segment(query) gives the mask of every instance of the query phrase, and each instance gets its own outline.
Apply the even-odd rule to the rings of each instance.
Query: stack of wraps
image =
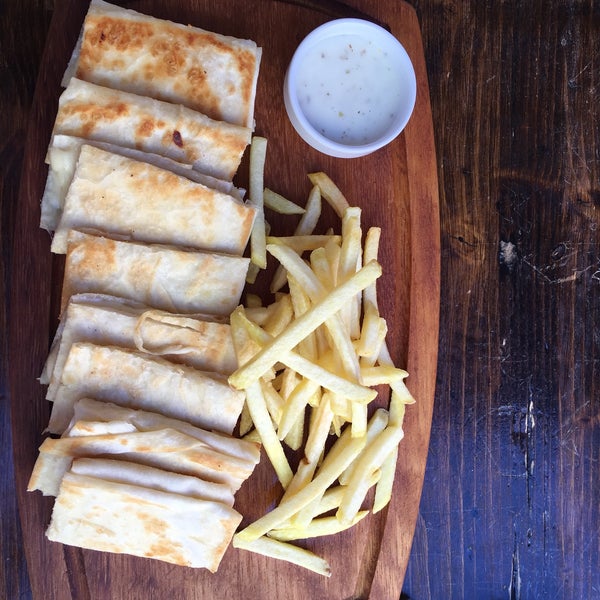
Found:
[[[50,540],[102,551],[133,554],[215,572],[242,517],[233,507],[235,494],[259,461],[259,445],[232,436],[245,397],[227,384],[227,376],[237,368],[228,318],[240,300],[250,260],[243,257],[256,214],[243,200],[244,193],[231,182],[252,136],[254,103],[261,51],[257,44],[154,18],[98,0],[92,0],[66,74],[47,156],[48,176],[41,204],[41,227],[53,233],[51,252],[66,255],[60,323],[41,378],[52,406],[48,430],[53,436],[43,441],[28,488],[57,497],[47,535]]]

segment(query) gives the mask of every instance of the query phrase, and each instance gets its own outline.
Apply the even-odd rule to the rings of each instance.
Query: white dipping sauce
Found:
[[[321,134],[333,141],[344,144],[367,144],[376,140],[384,134],[396,117],[397,107],[401,104],[402,92],[402,82],[388,53],[368,39],[358,35],[349,34],[328,37],[309,49],[298,68],[297,85],[297,96],[301,109],[312,126]]]

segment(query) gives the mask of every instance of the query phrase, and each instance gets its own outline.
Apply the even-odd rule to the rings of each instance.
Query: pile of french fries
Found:
[[[246,307],[239,306],[230,317],[239,368],[229,377],[229,384],[247,394],[239,433],[260,440],[285,492],[278,506],[233,536],[233,546],[292,562],[329,577],[330,568],[326,560],[290,542],[339,532],[361,521],[370,511],[365,506],[370,488],[375,488],[370,510],[379,512],[390,500],[406,405],[414,401],[404,382],[408,372],[394,366],[386,344],[387,324],[379,312],[376,283],[383,270],[377,260],[381,229],[371,226],[363,239],[360,207],[352,206],[325,173],[309,174],[312,187],[304,209],[262,185],[267,140],[254,138],[250,156],[250,199],[261,211],[265,207],[287,215],[301,215],[293,237],[272,237],[263,218],[256,225],[251,246],[254,275],[267,264],[268,254],[280,263],[270,285],[276,300],[265,306],[258,297],[249,296]],[[314,234],[324,200],[330,204],[341,220],[340,233]],[[388,409],[373,407],[377,392],[373,387],[388,383],[391,389]],[[284,446],[301,451],[300,463],[293,469]]]

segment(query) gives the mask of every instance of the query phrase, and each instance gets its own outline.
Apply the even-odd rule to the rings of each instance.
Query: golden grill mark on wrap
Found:
[[[254,42],[214,33],[198,28],[152,17],[100,1],[92,0],[77,46],[63,80],[64,85],[73,76],[105,86],[184,105],[216,119],[252,128],[257,81],[262,51]]]
[[[205,313],[227,317],[238,305],[244,285],[249,262],[248,258],[203,252],[197,252],[171,246],[153,245],[116,240],[72,230],[68,236],[68,246],[62,294],[62,310],[66,307],[70,296],[79,293],[103,293],[130,299],[158,309],[182,314]]]
[[[143,242],[179,245],[197,249],[243,255],[257,211],[232,196],[205,186],[151,164],[138,161],[91,146],[83,145],[70,187],[67,192],[61,218],[51,245],[52,252],[66,253],[68,231],[72,229],[91,229]]]
[[[59,99],[59,106],[54,126],[53,135],[61,134],[103,142],[156,154],[193,166],[197,170],[208,175],[230,181],[238,169],[244,151],[251,139],[251,130],[245,127],[214,120],[203,114],[180,105],[172,104],[147,97],[108,88],[73,78]]]
[[[128,554],[157,559],[185,566],[216,570],[241,518],[239,513],[223,503],[203,500],[129,484],[113,482],[94,477],[68,473],[64,477],[54,507],[51,521],[46,536],[52,541],[96,550]]]

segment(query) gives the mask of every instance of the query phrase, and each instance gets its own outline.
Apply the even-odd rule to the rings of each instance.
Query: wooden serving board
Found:
[[[310,188],[306,173],[324,169],[345,193],[350,203],[363,207],[363,226],[382,225],[383,231],[380,259],[385,271],[379,282],[382,315],[388,320],[390,349],[396,362],[409,370],[408,384],[418,403],[408,408],[405,424],[406,437],[401,443],[394,497],[388,510],[364,520],[350,532],[305,544],[330,561],[333,575],[327,579],[292,565],[229,548],[217,574],[134,557],[80,550],[47,541],[44,535],[54,500],[25,490],[50,413],[44,390],[37,381],[57,324],[63,261],[51,255],[49,235],[39,228],[39,204],[47,172],[44,157],[57,107],[61,77],[77,37],[88,4],[79,0],[57,1],[34,101],[21,184],[13,251],[10,316],[10,386],[16,479],[25,548],[33,592],[36,599],[223,599],[267,600],[271,598],[304,599],[398,598],[411,547],[426,462],[434,394],[437,358],[440,267],[438,196],[434,142],[427,81],[419,26],[414,9],[401,1],[350,0],[352,7],[336,2],[283,2],[272,0],[156,0],[121,2],[126,6],[152,15],[255,41],[264,49],[256,105],[256,133],[269,139],[265,180],[268,186],[303,204]],[[415,111],[404,133],[386,148],[364,158],[348,160],[330,158],[313,151],[296,134],[287,119],[281,95],[285,70],[296,46],[313,28],[333,18],[364,15],[386,26],[405,46],[415,66],[418,92]],[[282,493],[265,457],[261,465],[237,495],[236,507],[245,515],[244,524],[270,509]],[[276,232],[291,233],[296,220],[266,215]],[[331,214],[325,214],[325,224],[336,222]],[[244,183],[244,165],[238,182]]]

